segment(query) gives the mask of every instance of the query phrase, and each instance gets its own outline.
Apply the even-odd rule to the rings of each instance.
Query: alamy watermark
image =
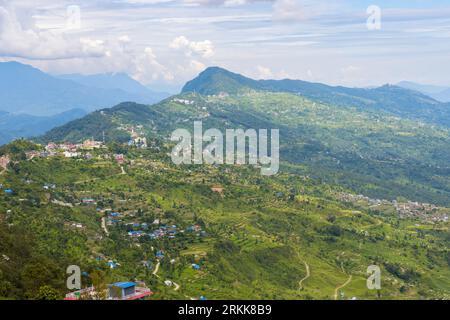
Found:
[[[66,29],[69,30],[77,30],[81,29],[81,10],[79,6],[77,5],[71,5],[67,7],[66,12]]]
[[[379,266],[373,265],[368,266],[366,273],[370,276],[367,279],[366,284],[368,289],[371,290],[380,290],[381,288],[381,270]]]
[[[203,125],[202,121],[195,121],[193,138],[189,131],[185,129],[178,129],[173,132],[171,136],[171,141],[179,143],[172,149],[171,156],[173,163],[178,164],[232,164],[243,165],[245,164],[261,166],[261,174],[268,176],[278,173],[279,167],[279,129],[270,129],[270,142],[267,129],[248,129],[244,131],[243,129],[226,129],[225,136],[219,129],[211,128],[203,132]],[[205,147],[204,142],[208,143]],[[268,151],[270,147],[270,156]]]
[[[369,16],[366,23],[368,30],[380,30],[381,28],[381,9],[379,6],[375,5],[370,5],[367,9],[367,13]]]
[[[70,265],[66,270],[66,272],[69,276],[66,281],[66,285],[69,290],[75,290],[73,289],[80,290],[81,288],[81,270],[79,266],[75,265]]]

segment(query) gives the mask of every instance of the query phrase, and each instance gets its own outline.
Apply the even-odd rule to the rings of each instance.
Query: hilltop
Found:
[[[254,80],[218,67],[209,67],[196,78],[189,82],[183,87],[182,92],[194,92],[206,95],[216,95],[222,93],[235,94],[247,92],[251,90],[275,92],[287,92],[306,97],[321,102],[341,106],[353,106],[363,111],[381,111],[405,118],[424,121],[441,125],[450,126],[450,105],[439,102],[417,91],[407,89],[399,86],[389,85],[369,89],[365,88],[350,88],[339,86],[331,86],[319,83],[313,83],[300,80]]]

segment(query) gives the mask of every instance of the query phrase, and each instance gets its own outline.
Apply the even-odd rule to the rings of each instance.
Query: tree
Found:
[[[46,286],[41,286],[38,291],[34,298],[34,299],[39,300],[57,300],[61,297],[60,296],[59,292],[55,289],[49,286],[45,285]]]

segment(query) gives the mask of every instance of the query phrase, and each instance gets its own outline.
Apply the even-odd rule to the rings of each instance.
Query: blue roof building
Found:
[[[135,294],[136,283],[132,282],[117,282],[109,286],[109,296],[112,298],[124,298],[127,296]]]

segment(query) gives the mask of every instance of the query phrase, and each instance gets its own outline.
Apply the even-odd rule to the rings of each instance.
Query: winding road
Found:
[[[158,261],[153,272],[152,271],[152,275],[155,275],[158,279],[159,277],[157,274],[159,270],[160,265],[160,261]]]
[[[104,217],[102,217],[101,222],[101,226],[103,230],[104,230],[107,236],[109,236],[109,231],[107,230],[106,223],[106,218]]]
[[[304,262],[306,270],[306,276],[299,281],[299,290],[302,290],[303,288],[303,287],[302,283],[310,277],[310,270],[309,266],[306,262],[305,260]]]
[[[334,300],[337,300],[338,296],[338,291],[346,286],[350,283],[352,279],[352,275],[350,275],[346,282],[343,284],[335,288],[334,296]]]
[[[306,275],[299,281],[298,286],[299,284],[299,289],[297,290],[301,290],[303,289],[303,285],[302,285],[304,281],[308,279],[310,276],[310,270],[309,266],[306,261],[303,260],[304,266],[305,264],[306,271]],[[300,260],[302,260],[298,251],[297,250],[297,255]]]

